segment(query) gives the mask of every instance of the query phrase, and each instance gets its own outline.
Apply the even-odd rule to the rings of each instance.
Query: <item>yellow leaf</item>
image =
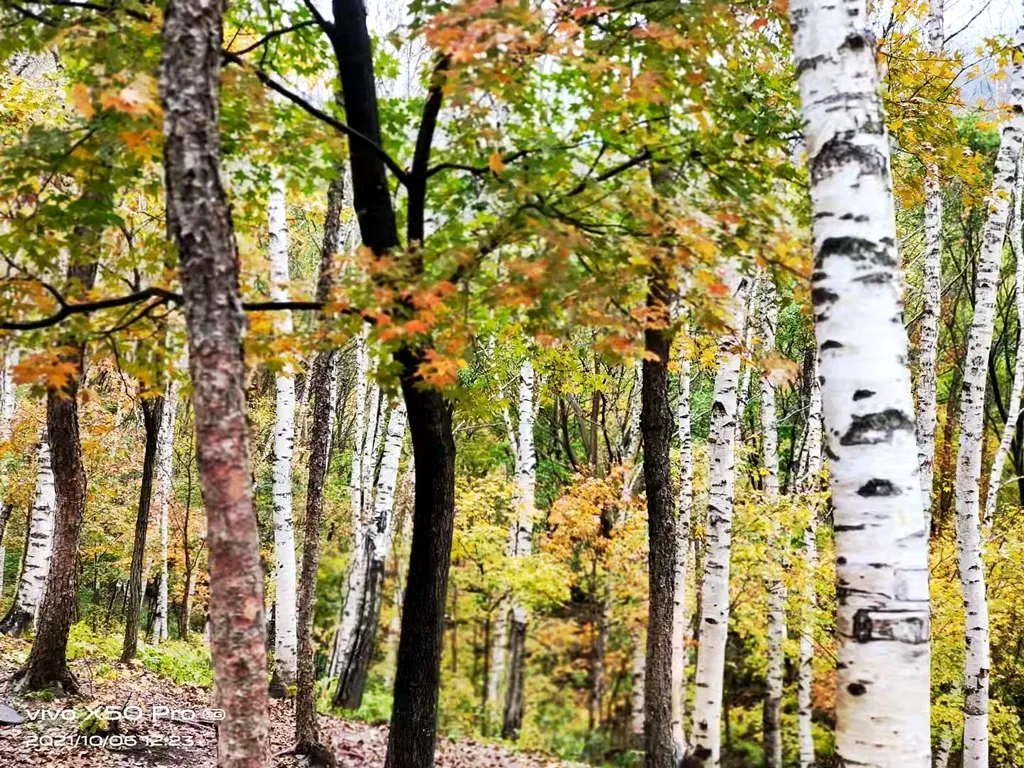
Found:
[[[505,166],[502,160],[501,156],[498,152],[494,152],[490,157],[488,163],[490,169],[495,175],[499,175],[504,170]]]
[[[70,96],[71,102],[78,113],[87,120],[91,119],[94,113],[90,90],[84,83],[76,83],[71,89]]]

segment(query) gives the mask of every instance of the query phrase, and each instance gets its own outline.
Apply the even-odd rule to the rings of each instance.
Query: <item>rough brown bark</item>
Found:
[[[647,498],[649,541],[649,610],[647,632],[644,717],[645,767],[650,768],[675,768],[676,761],[674,741],[672,735],[671,675],[676,555],[676,525],[674,492],[671,479],[670,446],[675,426],[668,393],[668,364],[673,333],[668,325],[668,287],[663,265],[657,261],[649,278],[647,306],[652,310],[652,318],[644,332],[645,354],[643,365],[641,425],[643,439],[643,467]]]
[[[312,628],[324,501],[323,491],[329,459],[333,424],[330,391],[331,369],[334,363],[334,350],[319,353],[314,360],[308,386],[313,416],[309,434],[309,455],[306,512],[303,537],[303,552],[299,584],[297,621],[298,643],[296,713],[296,735],[297,751],[308,754],[316,754],[319,748],[315,704],[315,678]],[[344,180],[340,177],[329,186],[327,209],[316,299],[326,301],[329,297],[332,285],[332,260],[338,249],[341,211],[344,197]]]
[[[153,398],[142,398],[141,403],[146,438],[144,451],[143,468],[130,572],[125,634],[121,658],[121,662],[127,662],[135,658],[137,654],[139,623],[145,586],[143,582],[143,568],[157,450],[157,446],[165,399],[160,396]]]
[[[267,661],[262,571],[251,481],[244,384],[245,368],[242,345],[244,321],[241,305],[237,256],[228,201],[220,179],[219,82],[224,4],[215,0],[169,0],[165,13],[161,83],[165,136],[164,152],[169,230],[178,249],[187,328],[198,465],[207,520],[210,584],[210,635],[218,706],[226,713],[218,729],[218,762],[221,768],[262,768],[266,760],[268,743]]]
[[[69,693],[77,692],[78,684],[67,663],[66,654],[69,632],[77,612],[79,588],[78,553],[86,503],[87,483],[82,460],[77,405],[77,396],[85,355],[85,343],[65,336],[63,359],[74,365],[75,372],[61,388],[51,387],[47,394],[47,427],[56,494],[54,544],[46,590],[39,612],[36,635],[27,664],[15,677],[15,686],[21,690],[40,690],[51,688]],[[84,293],[94,285],[97,269],[96,261],[86,264],[71,264],[68,269],[69,294]],[[75,232],[85,239],[88,233]]]

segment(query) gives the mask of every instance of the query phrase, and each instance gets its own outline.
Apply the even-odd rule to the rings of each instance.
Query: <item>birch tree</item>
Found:
[[[14,601],[0,625],[0,632],[18,637],[33,626],[44,594],[53,546],[55,503],[55,487],[48,439],[44,430],[40,438],[37,461],[35,493],[29,527],[26,532],[27,542],[25,558]]]
[[[937,165],[933,161],[927,163],[925,173],[925,247],[923,257],[923,282],[918,359],[917,402],[917,438],[919,453],[919,473],[924,502],[926,530],[930,530],[931,499],[933,487],[935,440],[937,421],[936,395],[937,391],[936,365],[938,346],[938,327],[941,291],[942,211],[942,193]],[[941,57],[944,43],[943,0],[931,0],[926,24],[927,42],[930,53],[937,58]]]
[[[173,447],[176,424],[177,398],[181,383],[172,376],[167,384],[162,422],[159,432],[157,454],[157,476],[156,503],[159,515],[159,530],[161,554],[161,568],[156,611],[152,640],[154,644],[168,639],[168,582],[169,514],[172,489],[174,452]]]
[[[812,725],[812,700],[814,645],[814,612],[816,608],[815,577],[817,565],[817,512],[812,508],[803,532],[804,582],[798,675],[798,736],[800,768],[811,768],[815,761],[815,754]],[[807,458],[805,474],[801,479],[801,491],[808,493],[818,490],[822,451],[822,405],[816,354],[812,359],[807,428],[806,452]]]
[[[841,764],[926,768],[930,755],[928,559],[909,369],[907,335],[903,325],[887,135],[878,90],[875,47],[862,0],[830,4],[815,0],[798,0],[789,6],[803,118],[812,207],[814,267],[812,289],[824,419],[830,463],[837,564],[837,645],[836,752]]]
[[[764,741],[765,763],[768,768],[780,768],[782,763],[781,707],[783,691],[785,658],[783,644],[786,636],[785,613],[786,592],[782,579],[783,572],[781,532],[777,514],[773,516],[769,541],[770,575],[767,584],[768,598],[766,698],[764,704]],[[765,501],[770,506],[777,502],[779,494],[779,468],[777,424],[774,386],[766,374],[760,377],[761,421],[764,470],[763,484]],[[761,295],[759,304],[760,334],[763,352],[770,353],[774,352],[778,310],[777,296],[771,275],[763,275],[761,282]]]
[[[964,768],[985,768],[988,764],[988,707],[990,670],[988,605],[985,584],[979,504],[987,365],[993,338],[996,297],[1016,169],[1024,131],[1024,67],[1016,50],[1011,95],[1014,113],[1003,127],[993,175],[988,214],[975,279],[975,308],[968,336],[965,367],[960,398],[960,426],[956,471],[956,527],[959,567],[966,614],[966,654],[964,688]]]
[[[1015,261],[1015,297],[1019,332],[1011,390],[1006,412],[1007,416],[998,446],[993,456],[988,481],[982,526],[985,540],[989,538],[1001,487],[1003,470],[1016,430],[1021,408],[1022,387],[1024,387],[1024,315],[1024,258],[1021,253],[1023,228],[1021,199],[1024,188],[1024,169],[1018,160],[1017,178],[1014,193],[1014,212],[1008,238]]]
[[[288,687],[295,684],[296,676],[297,633],[296,624],[296,565],[292,494],[292,457],[294,444],[295,400],[294,372],[290,361],[285,360],[275,377],[276,395],[274,438],[273,487],[275,570],[275,617],[273,678],[270,691],[276,696],[283,697]],[[271,278],[270,283],[271,299],[276,302],[289,301],[289,266],[286,203],[286,181],[279,171],[275,175],[267,206]],[[293,333],[293,323],[290,311],[280,311],[275,316],[275,330],[280,337],[287,338]]]
[[[693,758],[701,766],[717,766],[720,762],[722,705],[725,657],[729,615],[729,579],[735,476],[735,457],[737,421],[737,388],[740,372],[737,330],[744,327],[748,283],[733,264],[728,264],[722,277],[730,298],[727,314],[728,329],[719,341],[718,368],[715,378],[709,445],[711,459],[706,546],[701,607],[700,641],[697,659],[693,721]]]
[[[509,535],[510,554],[515,558],[525,558],[530,556],[532,549],[533,521],[535,512],[536,458],[534,439],[535,397],[536,379],[532,360],[527,356],[521,365],[519,375],[518,410],[519,421],[515,454],[515,477],[513,495],[513,510],[514,518]],[[509,670],[503,718],[502,735],[505,739],[516,740],[522,725],[525,666],[525,646],[528,618],[526,607],[519,601],[513,600],[510,613],[511,625],[509,636]]]
[[[688,623],[687,608],[687,588],[688,566],[693,546],[690,533],[693,502],[693,460],[690,407],[690,362],[685,343],[679,345],[678,361],[679,369],[679,392],[676,417],[680,445],[679,456],[679,508],[677,528],[677,559],[676,563],[672,644],[672,733],[678,754],[684,754],[686,745],[684,718],[684,709],[686,686],[686,663],[687,659],[686,636]]]
[[[351,642],[351,651],[345,664],[339,668],[339,680],[335,701],[343,707],[356,710],[360,705],[365,687],[379,622],[384,583],[385,567],[394,533],[394,502],[401,454],[406,430],[407,418],[404,402],[398,402],[390,412],[380,470],[374,495],[373,515],[368,521],[364,532],[365,542],[357,545],[363,547],[365,572],[361,579],[363,590],[359,601],[352,608],[356,619]]]

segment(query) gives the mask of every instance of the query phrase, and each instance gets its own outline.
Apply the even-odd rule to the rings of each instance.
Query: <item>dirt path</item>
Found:
[[[68,768],[143,768],[163,766],[178,768],[216,768],[216,714],[209,691],[193,686],[179,686],[137,665],[126,667],[105,663],[73,662],[73,668],[83,688],[83,697],[78,700],[25,698],[10,692],[9,680],[24,654],[25,644],[5,638],[0,641],[0,701],[17,710],[27,720],[21,725],[0,727],[0,767],[37,766]],[[320,731],[343,768],[375,768],[384,764],[388,728],[323,716]],[[547,758],[514,753],[499,745],[441,739],[434,765],[444,768],[554,768],[567,765]],[[271,713],[272,766],[294,768],[297,759],[286,754],[293,745],[294,716],[291,702],[272,702]]]

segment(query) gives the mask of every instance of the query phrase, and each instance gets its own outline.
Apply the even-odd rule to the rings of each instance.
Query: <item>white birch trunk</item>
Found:
[[[817,566],[817,510],[812,509],[803,533],[804,561],[804,591],[802,603],[802,619],[798,676],[798,736],[800,768],[813,768],[815,757],[812,724],[813,707],[812,700],[814,644],[814,615],[816,607],[815,577]],[[821,415],[822,404],[817,362],[815,357],[810,386],[810,399],[807,429],[807,468],[801,484],[803,492],[815,492],[818,487],[818,477],[821,467],[822,430]]]
[[[363,489],[362,456],[365,440],[366,400],[368,385],[369,361],[367,346],[368,325],[364,325],[356,340],[356,378],[354,395],[355,407],[350,482],[351,512],[354,541],[358,541],[362,519],[362,497]]]
[[[514,473],[512,504],[514,516],[508,535],[507,557],[527,557],[531,555],[533,522],[535,507],[536,457],[533,432],[535,413],[535,373],[531,359],[526,358],[520,368],[518,399],[519,433],[513,427],[511,417],[506,409],[503,414],[514,460]],[[502,683],[504,679],[509,635],[508,619],[511,613],[524,624],[528,619],[524,607],[513,602],[511,609],[505,604],[499,605],[496,616],[488,678],[487,700],[489,705],[498,703]]]
[[[161,553],[161,566],[156,615],[153,628],[152,643],[157,644],[168,639],[168,585],[169,511],[172,488],[173,470],[173,446],[176,423],[177,400],[179,384],[173,377],[168,383],[162,415],[162,421],[158,437],[156,463],[157,481],[155,502],[159,518],[159,530]]]
[[[729,579],[735,474],[735,455],[737,423],[738,384],[740,367],[736,333],[724,333],[719,344],[718,369],[715,379],[709,443],[711,460],[707,527],[699,642],[696,672],[696,690],[693,718],[693,757],[701,766],[718,766],[720,759],[722,706],[725,654],[729,616]],[[743,328],[746,302],[747,282],[730,263],[726,268],[725,281],[732,301],[729,326],[733,329]]]
[[[920,328],[917,392],[917,438],[919,454],[919,473],[924,503],[926,532],[930,530],[930,519],[934,474],[935,437],[937,425],[937,384],[936,365],[938,346],[938,323],[941,297],[942,199],[937,164],[928,162],[925,174],[925,249],[923,257],[922,308]],[[941,57],[944,32],[943,15],[943,0],[931,0],[929,16],[926,25],[929,51],[937,57]]]
[[[41,436],[38,457],[35,494],[31,519],[28,532],[29,542],[20,580],[12,611],[18,611],[30,617],[29,626],[34,622],[43,600],[53,547],[56,496],[49,444],[44,429]]]
[[[631,734],[636,745],[643,744],[645,714],[644,714],[646,663],[646,643],[642,631],[639,627],[633,634],[633,643],[632,676],[633,682],[631,694],[631,717],[630,726]]]
[[[295,398],[294,370],[290,361],[286,361],[276,376],[276,417],[274,438],[273,493],[275,561],[275,590],[274,675],[278,683],[285,687],[294,685],[297,670],[296,563],[292,500],[292,457],[294,444]],[[277,174],[268,201],[269,248],[271,267],[270,293],[273,302],[289,301],[289,272],[286,206],[286,187],[283,175]],[[275,316],[275,331],[283,338],[289,337],[293,330],[291,313],[283,310]]]
[[[693,478],[690,403],[690,363],[684,344],[680,344],[679,357],[679,398],[677,406],[677,425],[680,442],[679,463],[679,519],[677,527],[677,553],[672,640],[672,728],[678,754],[685,754],[686,738],[684,721],[685,711],[686,677],[687,588],[689,552],[692,545],[690,535],[693,500]]]
[[[394,504],[400,460],[406,430],[407,416],[404,400],[399,397],[396,405],[390,412],[380,470],[376,486],[373,521],[370,532],[373,560],[384,564],[389,554],[394,531]]]
[[[18,349],[9,341],[7,345],[3,362],[2,385],[2,391],[0,403],[0,442],[10,441],[12,434],[12,428],[16,402],[16,387],[13,377],[13,369],[18,360]]]
[[[770,574],[767,585],[768,597],[766,693],[764,720],[764,742],[765,762],[766,768],[782,768],[781,712],[785,664],[784,641],[786,636],[785,613],[786,592],[782,578],[784,554],[778,515],[773,513],[769,543],[770,563]],[[765,474],[763,480],[765,499],[770,505],[777,501],[779,494],[779,468],[777,422],[774,386],[767,375],[761,375],[760,383],[762,443]],[[760,332],[763,352],[774,352],[778,311],[775,285],[770,275],[763,275],[761,282],[762,291],[759,304]]]
[[[1021,252],[1021,240],[1024,223],[1022,216],[1021,196],[1024,191],[1024,165],[1018,171],[1014,195],[1014,218],[1008,236],[1015,259],[1015,283],[1019,336],[1009,402],[1007,406],[1007,417],[996,452],[993,456],[988,482],[983,519],[983,539],[988,540],[993,522],[1005,463],[1016,428],[1021,408],[1021,397],[1024,384],[1024,259]]]
[[[837,563],[837,646],[836,751],[840,764],[926,768],[930,755],[928,560],[906,335],[901,316],[901,276],[898,270],[888,141],[877,84],[876,53],[862,0],[828,3],[821,0],[795,0],[789,5],[810,175],[815,263],[812,283],[823,407],[831,469]]]
[[[995,165],[988,217],[976,274],[975,309],[968,338],[965,368],[960,399],[960,426],[956,480],[956,527],[959,563],[966,616],[966,654],[964,692],[963,768],[986,768],[988,764],[988,710],[990,667],[988,606],[986,594],[979,507],[982,444],[984,437],[984,404],[988,361],[993,336],[996,299],[1011,197],[1024,128],[1024,66],[1015,62],[1011,98],[1015,110],[1010,121],[1004,126]]]

